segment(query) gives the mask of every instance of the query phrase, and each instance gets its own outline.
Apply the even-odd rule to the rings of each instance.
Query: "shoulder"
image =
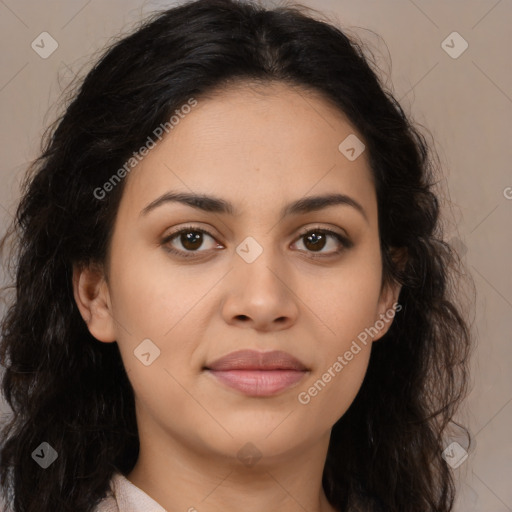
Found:
[[[119,512],[119,507],[118,509],[117,503],[114,497],[113,496],[109,496],[109,497],[104,498],[97,506],[94,510],[94,512]]]
[[[108,492],[106,497],[100,502],[94,510],[94,512],[119,512],[119,508],[115,497],[116,491],[116,483],[121,475],[119,473],[115,473],[112,478],[110,482],[110,488]]]
[[[164,508],[162,507],[142,490],[136,486],[120,473],[114,473],[111,479],[110,485],[110,489],[107,495],[97,506],[94,512],[166,512]]]

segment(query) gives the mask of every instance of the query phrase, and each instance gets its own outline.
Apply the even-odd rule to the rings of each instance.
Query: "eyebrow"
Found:
[[[150,203],[141,211],[140,215],[146,215],[153,210],[164,204],[176,202],[207,212],[237,215],[236,209],[232,203],[220,198],[203,194],[198,194],[183,192],[174,192],[170,191],[160,196]],[[308,196],[295,201],[287,205],[281,210],[280,215],[281,220],[288,216],[308,213],[321,210],[325,208],[337,205],[344,205],[352,207],[358,211],[365,219],[368,223],[368,218],[364,209],[361,204],[351,197],[344,194],[325,194],[327,195]]]

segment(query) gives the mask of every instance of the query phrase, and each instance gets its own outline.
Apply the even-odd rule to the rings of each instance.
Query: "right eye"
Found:
[[[164,238],[161,243],[167,251],[178,256],[187,258],[190,257],[197,257],[194,253],[206,252],[211,249],[201,251],[197,250],[202,247],[204,243],[204,234],[214,240],[215,240],[212,234],[202,228],[195,226],[187,226],[172,233]],[[181,245],[182,249],[177,248],[172,242],[177,242]]]

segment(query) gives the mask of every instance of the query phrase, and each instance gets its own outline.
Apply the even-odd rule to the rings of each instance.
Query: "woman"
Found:
[[[338,29],[297,7],[272,9],[233,0],[199,0],[161,12],[129,36],[115,43],[92,69],[55,128],[26,182],[11,235],[17,235],[15,298],[2,325],[3,393],[15,413],[3,432],[0,473],[4,494],[13,512],[186,510],[446,512],[453,509],[454,483],[444,456],[443,434],[465,394],[470,336],[451,281],[458,264],[442,234],[433,184],[436,178],[428,145],[389,92],[384,91],[361,48]]]

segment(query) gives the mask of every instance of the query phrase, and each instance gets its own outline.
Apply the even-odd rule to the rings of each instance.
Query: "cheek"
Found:
[[[126,328],[124,333],[120,332],[121,337],[128,331],[137,339],[146,337],[158,339],[166,338],[176,323],[180,321],[200,298],[201,289],[207,287],[191,283],[186,273],[165,264],[165,255],[160,254],[161,249],[149,251],[132,244],[129,250],[120,243],[116,252],[112,251],[111,292],[113,310],[116,318]]]
[[[116,324],[117,340],[125,368],[129,373],[135,390],[143,396],[146,392],[153,396],[157,389],[168,390],[171,378],[165,370],[171,372],[180,382],[189,377],[187,370],[195,356],[197,332],[201,324],[197,317],[204,313],[201,300],[213,285],[218,276],[191,277],[190,273],[180,271],[166,262],[165,255],[157,254],[158,250],[137,249],[134,243],[129,251],[124,251],[119,243],[116,252],[112,251],[111,286],[111,294],[114,320]],[[150,356],[144,356],[151,361],[147,367],[138,356],[149,352]]]
[[[325,335],[324,345],[331,354],[333,350],[340,350],[361,332],[374,324],[378,317],[379,303],[382,276],[380,254],[374,243],[348,254],[335,271],[321,274],[317,274],[307,278],[302,277],[299,281],[301,283],[298,293],[313,314],[312,318],[319,328]]]
[[[328,364],[319,370],[297,393],[297,400],[307,413],[304,418],[314,418],[321,414],[324,418],[323,424],[333,425],[347,410],[356,396],[364,379],[368,365],[371,349],[370,343],[366,345],[356,341],[355,343],[350,343],[334,355]]]
[[[355,398],[365,377],[371,352],[371,329],[378,319],[378,303],[381,286],[381,273],[380,252],[375,248],[352,255],[339,268],[336,273],[332,273],[324,280],[316,279],[314,287],[309,282],[307,300],[314,313],[315,321],[319,326],[317,338],[318,342],[317,364],[311,377],[297,392],[297,401],[309,414],[304,415],[306,423],[320,414],[331,427],[347,410]],[[312,421],[310,427],[315,428]]]

